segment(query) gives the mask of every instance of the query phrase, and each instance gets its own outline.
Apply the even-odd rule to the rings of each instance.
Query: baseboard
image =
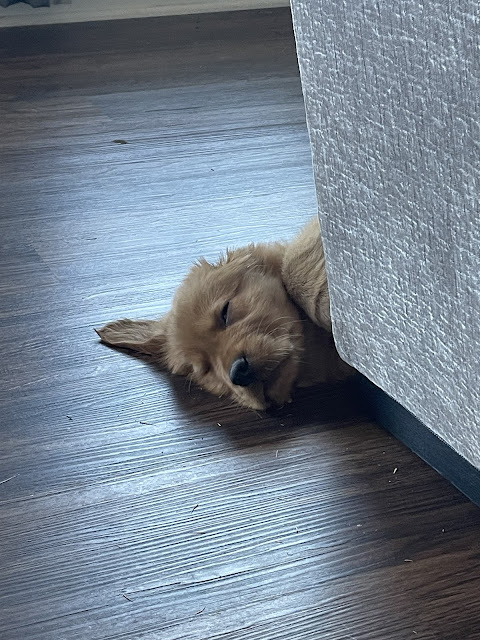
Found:
[[[362,394],[368,409],[375,420],[443,476],[470,499],[474,503],[480,506],[480,471],[454,450],[407,410],[362,375],[359,382]]]
[[[110,0],[104,3],[97,0],[51,0],[51,7],[35,8],[23,3],[15,4],[5,8],[0,8],[0,27],[6,27],[27,26],[135,18],[141,18],[174,15],[181,15],[214,12],[253,9],[262,9],[289,6],[289,0],[133,0]]]

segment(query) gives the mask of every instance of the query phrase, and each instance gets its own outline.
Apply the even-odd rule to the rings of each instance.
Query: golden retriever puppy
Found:
[[[219,396],[229,395],[244,407],[261,410],[290,401],[295,386],[309,386],[322,382],[338,380],[351,375],[353,371],[337,354],[331,332],[330,309],[323,248],[318,220],[314,218],[291,243],[252,244],[247,247],[229,251],[214,265],[201,258],[193,267],[177,291],[170,311],[158,320],[120,320],[108,324],[97,332],[103,343],[152,355],[170,372],[188,377],[201,387]]]

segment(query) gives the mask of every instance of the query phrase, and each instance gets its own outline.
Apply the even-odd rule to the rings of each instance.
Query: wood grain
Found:
[[[0,333],[1,358],[0,543],[0,633],[1,640],[199,639],[297,640],[480,639],[480,519],[478,509],[403,446],[368,420],[353,387],[325,387],[302,393],[290,409],[267,416],[239,410],[155,369],[147,359],[129,357],[99,345],[92,328],[120,316],[154,316],[167,310],[175,288],[194,257],[215,257],[225,246],[289,236],[316,210],[308,141],[289,13],[274,11],[14,30],[2,32],[0,71],[2,85],[0,131],[1,190]]]
[[[285,6],[289,6],[288,0],[134,0],[108,0],[108,2],[98,2],[98,0],[54,0],[48,8],[34,11],[30,6],[21,3],[9,6],[7,10],[0,8],[0,27],[28,26],[106,20],[113,20],[137,18],[151,18],[157,16],[183,15],[237,10],[262,9]]]

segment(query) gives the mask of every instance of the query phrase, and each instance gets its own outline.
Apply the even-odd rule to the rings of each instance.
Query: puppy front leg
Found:
[[[282,365],[279,374],[271,386],[267,388],[266,393],[267,397],[276,405],[281,406],[292,401],[291,394],[299,372],[299,363],[297,359],[293,357],[289,357],[287,361]]]

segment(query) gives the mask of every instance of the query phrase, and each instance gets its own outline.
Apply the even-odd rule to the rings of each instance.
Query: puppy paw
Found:
[[[284,405],[292,402],[291,392],[290,388],[286,389],[282,388],[282,385],[278,387],[274,386],[267,390],[267,397],[271,402],[274,406],[280,407]]]
[[[266,394],[269,400],[274,404],[278,406],[282,406],[292,402],[292,393],[298,374],[298,362],[293,358],[289,358],[280,368],[274,381],[267,389]]]

